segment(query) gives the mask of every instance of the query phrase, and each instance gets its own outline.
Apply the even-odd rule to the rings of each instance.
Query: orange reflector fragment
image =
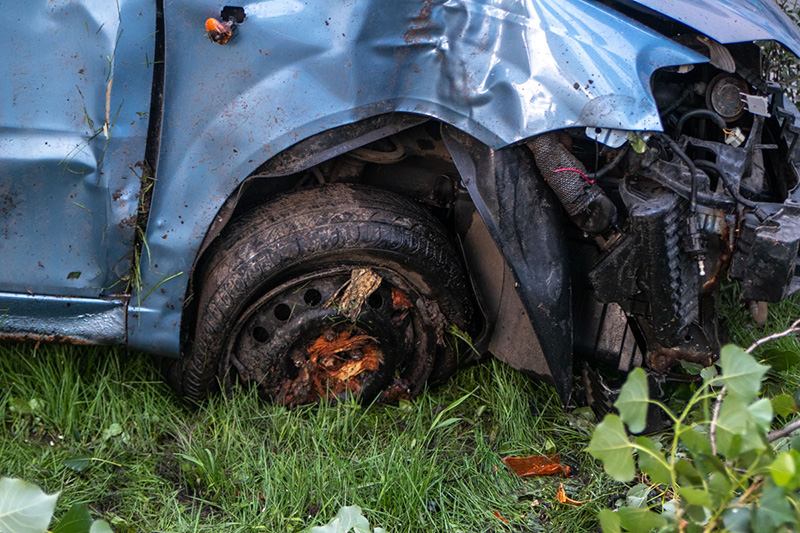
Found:
[[[583,501],[574,500],[566,496],[564,488],[562,483],[559,483],[559,487],[557,491],[556,498],[561,503],[578,506],[587,502]]]
[[[205,23],[205,30],[209,38],[213,41],[219,44],[225,44],[232,37],[233,29],[231,25],[210,17]]]
[[[502,459],[505,464],[516,474],[521,477],[544,476],[562,475],[569,478],[570,472],[569,466],[561,464],[560,459],[560,454],[550,454],[548,455],[536,455],[524,457],[507,457]]]
[[[499,511],[495,510],[494,511],[494,516],[500,520],[504,523],[509,523],[509,520],[503,517]]]

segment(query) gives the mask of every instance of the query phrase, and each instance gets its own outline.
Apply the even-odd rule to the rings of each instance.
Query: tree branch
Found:
[[[794,321],[789,328],[781,332],[770,335],[757,340],[747,349],[747,353],[751,353],[756,348],[761,345],[776,339],[784,337],[796,332],[800,332],[800,318],[799,320]]]
[[[709,433],[710,441],[713,455],[717,456],[716,435],[716,429],[722,400],[727,390],[727,386],[723,386],[716,398],[711,421]]]
[[[795,431],[800,430],[800,419],[790,423],[782,429],[775,430],[768,433],[767,438],[770,443],[778,439],[789,435]]]

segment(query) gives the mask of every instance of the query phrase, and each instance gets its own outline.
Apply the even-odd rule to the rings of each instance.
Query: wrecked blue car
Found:
[[[573,371],[581,368],[589,396],[602,396],[605,387],[593,369],[645,367],[662,377],[683,360],[708,365],[719,348],[717,305],[720,282],[738,279],[742,297],[756,309],[785,298],[800,287],[795,271],[800,240],[800,156],[798,111],[765,73],[759,42],[768,41],[800,55],[800,32],[771,0],[543,0],[257,1],[230,7],[208,0],[30,1],[24,14],[10,0],[0,1],[18,28],[0,42],[7,67],[0,93],[0,339],[121,345],[159,355],[167,381],[192,400],[235,382],[256,384],[264,397],[289,406],[356,393],[368,401],[413,397],[428,382],[441,382],[465,362],[487,353],[554,385],[565,400],[571,394]]]

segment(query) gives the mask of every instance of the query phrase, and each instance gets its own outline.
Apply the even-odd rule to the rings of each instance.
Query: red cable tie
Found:
[[[575,172],[579,174],[583,177],[584,180],[591,184],[594,184],[594,180],[588,178],[585,174],[585,173],[577,169],[573,168],[561,168],[554,171],[557,172],[570,171]]]

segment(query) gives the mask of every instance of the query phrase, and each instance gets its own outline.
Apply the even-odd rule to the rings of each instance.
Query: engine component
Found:
[[[555,133],[547,133],[533,138],[527,143],[534,155],[536,164],[545,180],[555,193],[566,210],[571,220],[580,228],[589,233],[596,234],[604,232],[616,221],[616,208],[600,187],[589,180],[585,166],[560,143]]]
[[[662,346],[675,346],[681,342],[688,327],[698,317],[699,276],[692,256],[681,249],[680,244],[686,233],[687,202],[671,192],[648,180],[638,181],[626,178],[619,190],[630,214],[630,227],[628,232],[594,268],[588,276],[599,300],[606,302],[623,302],[641,293],[648,303],[650,322],[659,326],[652,333],[655,341]]]
[[[797,218],[798,207],[785,207],[762,223],[752,214],[747,215],[742,226],[730,273],[731,277],[740,281],[743,298],[756,301],[777,302],[783,299],[796,290],[792,283],[800,245],[800,222]]]
[[[713,78],[709,84],[706,93],[706,104],[708,109],[715,112],[728,122],[734,121],[742,117],[746,111],[744,102],[741,95],[747,93],[747,84],[740,78],[724,73]]]

